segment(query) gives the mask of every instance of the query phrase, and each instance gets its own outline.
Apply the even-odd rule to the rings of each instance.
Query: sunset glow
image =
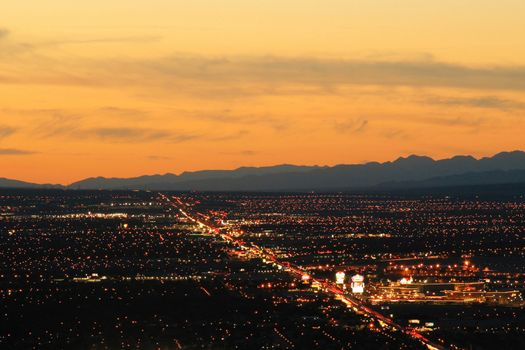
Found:
[[[241,1],[95,0],[83,2],[60,0],[39,1],[19,0],[0,3],[0,158],[1,176],[20,180],[66,184],[90,176],[128,177],[146,174],[281,164],[329,165],[391,160],[414,153],[440,158],[466,153],[481,158],[504,150],[524,149],[525,75],[525,28],[523,24],[524,0],[360,1],[338,0]]]

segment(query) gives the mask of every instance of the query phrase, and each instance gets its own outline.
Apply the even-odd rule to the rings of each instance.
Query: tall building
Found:
[[[351,285],[352,293],[358,294],[362,294],[364,291],[364,277],[361,275],[357,274],[353,276],[352,275],[351,282],[352,280]]]

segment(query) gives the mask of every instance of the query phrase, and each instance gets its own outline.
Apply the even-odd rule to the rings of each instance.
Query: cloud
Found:
[[[27,155],[36,154],[37,152],[26,150],[17,149],[9,148],[0,148],[0,155]]]
[[[22,110],[19,112],[23,115],[31,115],[33,114],[38,116],[38,121],[34,129],[34,134],[39,137],[44,138],[51,138],[64,135],[71,135],[78,131],[79,127],[84,121],[84,116],[70,113],[63,110],[47,109],[37,109],[33,110]]]
[[[249,57],[244,56],[216,57],[179,54],[167,57],[144,59],[118,58],[114,59],[50,58],[46,60],[39,59],[40,64],[19,61],[19,65],[27,64],[29,69],[23,70],[24,74],[5,74],[2,78],[5,83],[77,85],[104,87],[110,86],[156,88],[170,94],[175,90],[179,93],[207,97],[298,94],[335,94],[338,88],[346,86],[382,86],[443,87],[482,90],[525,90],[525,66],[471,66],[437,61],[433,59],[381,61],[342,58],[332,59],[313,57],[271,57],[267,56]],[[150,94],[158,94],[157,90]]]
[[[139,36],[117,37],[98,38],[84,39],[68,39],[41,43],[34,45],[38,47],[53,46],[71,45],[88,44],[103,44],[107,43],[111,44],[118,43],[150,43],[160,41],[163,37],[155,35],[148,36]]]
[[[79,137],[92,137],[99,138],[103,140],[120,140],[131,141],[135,140],[140,141],[158,139],[164,139],[172,135],[166,131],[143,128],[121,127],[101,127],[99,128],[93,128],[81,129],[74,131],[74,134]]]
[[[383,132],[382,133],[383,136],[389,139],[406,139],[410,137],[410,136],[406,131],[397,129],[392,129],[394,130],[387,130]]]
[[[49,138],[64,137],[77,140],[96,139],[106,142],[150,142],[155,141],[173,143],[180,143],[198,139],[207,139],[221,141],[229,136],[212,136],[204,133],[190,132],[185,132],[173,130],[148,128],[130,126],[120,127],[107,126],[101,127],[94,127],[86,125],[86,121],[84,117],[58,113],[54,113],[51,118],[46,120],[34,129],[34,134],[39,137],[44,138]]]
[[[430,96],[423,101],[431,104],[451,106],[461,106],[481,108],[496,109],[504,110],[515,109],[525,109],[525,103],[518,101],[507,99],[502,98],[494,96],[485,96],[468,98],[450,97]]]
[[[249,134],[249,131],[245,130],[240,130],[238,131],[233,133],[227,134],[218,135],[209,137],[210,140],[215,141],[226,141],[235,140],[243,137],[248,134]]]
[[[359,133],[365,131],[369,124],[369,120],[363,120],[357,119],[359,120],[353,120],[341,122],[336,122],[334,127],[338,132],[347,133]]]
[[[64,138],[78,140],[97,140],[116,143],[129,142],[159,142],[176,144],[196,140],[218,142],[238,139],[246,135],[248,131],[244,129],[224,132],[219,129],[209,127],[198,130],[179,130],[172,128],[150,128],[121,122],[122,126],[108,125],[100,125],[98,118],[92,119],[89,114],[108,114],[124,119],[130,118],[135,120],[141,116],[147,116],[148,112],[138,109],[130,109],[114,107],[102,107],[92,111],[76,114],[67,110],[55,109],[42,109],[0,110],[5,112],[16,113],[23,116],[34,116],[33,122],[34,126],[31,131],[34,136],[44,139],[55,138]],[[2,129],[0,126],[0,137]]]
[[[4,39],[5,38],[9,35],[9,31],[8,30],[4,28],[0,28],[0,40]]]
[[[59,130],[59,133],[65,136],[83,139],[98,139],[109,142],[141,142],[158,141],[174,143],[179,143],[201,138],[203,136],[192,133],[185,133],[172,131],[147,128],[135,127],[87,127],[71,130]]]
[[[377,54],[365,59],[342,58],[338,59],[309,56],[293,57],[271,56],[209,56],[182,54],[152,58],[84,58],[76,56],[62,57],[59,50],[47,49],[46,45],[80,44],[126,42],[148,42],[161,39],[156,36],[130,36],[126,37],[91,38],[86,39],[78,38],[47,43],[25,43],[9,40],[8,47],[0,52],[0,82],[7,84],[71,85],[101,87],[133,87],[156,88],[172,95],[174,90],[181,94],[189,94],[208,98],[212,97],[266,95],[334,94],[342,86],[384,86],[441,87],[483,90],[525,90],[525,65],[471,66],[461,64],[442,62],[431,56],[403,59],[397,56]],[[513,105],[512,101],[502,101],[489,96],[468,101],[450,99],[449,103],[470,103],[486,108],[496,105]],[[9,30],[0,28],[0,40],[10,36]],[[158,90],[150,93],[158,95]]]
[[[258,152],[251,150],[242,150],[236,154],[239,154],[237,155],[248,156],[252,156],[258,154]]]
[[[0,125],[0,139],[7,137],[15,133],[18,129],[13,127],[8,126],[4,126]]]
[[[241,156],[253,156],[259,154],[259,152],[253,150],[245,149],[247,150],[243,150],[232,152],[222,152],[220,153],[226,155]]]
[[[148,116],[148,112],[144,110],[131,108],[126,108],[110,106],[105,106],[107,107],[102,107],[97,109],[94,113],[99,114],[105,114],[123,119],[137,119],[137,120],[146,118]]]
[[[168,139],[172,142],[177,143],[195,140],[205,138],[205,136],[201,134],[189,133],[179,133],[177,134],[171,134],[171,137]]]
[[[156,141],[160,142],[177,143],[181,143],[196,140],[219,141],[226,141],[241,138],[248,132],[244,130],[229,134],[222,134],[198,132],[182,132],[170,130],[164,130],[136,127],[96,127],[94,128],[81,128],[64,132],[60,131],[63,135],[74,138],[87,139],[98,139],[109,142],[152,142]]]
[[[232,114],[230,110],[225,110],[215,113],[190,112],[189,115],[195,118],[220,123],[231,124],[240,125],[238,124],[253,125],[255,124],[268,126],[276,131],[281,131],[287,129],[290,125],[289,121],[285,119],[266,115],[250,115],[246,114],[240,115]]]
[[[45,108],[0,108],[0,114],[5,114],[16,115],[25,118],[31,118],[39,125],[39,129],[45,134],[55,129],[59,126],[65,127],[70,129],[75,128],[82,123],[95,120],[115,121],[119,122],[126,121],[141,121],[151,118],[150,111],[137,108],[126,108],[111,106],[102,106],[104,107],[82,109],[80,108],[75,109]]]
[[[219,58],[196,56],[175,56],[148,61],[108,62],[112,72],[119,69],[118,64],[123,71],[132,72],[129,76],[141,77],[145,84],[160,83],[170,85],[181,81],[220,84],[225,87],[237,86],[257,90],[259,84],[267,85],[263,92],[271,92],[268,88],[287,84],[296,84],[328,89],[343,85],[419,86],[483,89],[525,90],[525,66],[473,67],[430,60],[410,61],[369,61],[345,59],[326,59],[311,57],[288,58],[284,57],[231,57]]]
[[[147,157],[150,160],[155,161],[170,160],[174,159],[173,157],[161,156],[155,155],[151,155]]]
[[[487,122],[488,119],[479,117],[480,118],[475,118],[455,117],[451,118],[445,117],[428,117],[423,119],[423,122],[426,123],[447,126],[455,126],[474,127],[478,127]]]
[[[90,126],[94,123],[86,114],[72,114],[65,110],[45,109],[37,110],[19,110],[20,115],[39,115],[39,121],[33,131],[34,135],[41,138],[49,138],[64,137],[74,139],[96,139],[109,142],[130,142],[163,141],[178,143],[188,141],[202,136],[195,133],[180,132],[171,130],[137,127],[135,126],[125,126],[121,127],[109,126]],[[111,107],[104,107],[97,110],[99,113],[102,112],[119,115],[120,117],[127,116],[137,117],[144,112],[134,109],[126,109]]]

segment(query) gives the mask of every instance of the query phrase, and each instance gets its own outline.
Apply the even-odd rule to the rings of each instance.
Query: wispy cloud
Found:
[[[290,126],[290,122],[286,119],[268,115],[242,114],[235,114],[228,110],[223,110],[214,113],[204,112],[191,112],[186,113],[193,118],[209,121],[220,123],[239,125],[253,125],[255,124],[269,127],[276,131],[281,131],[286,129]]]
[[[8,30],[4,28],[0,28],[0,40],[4,39],[5,38],[9,35],[9,31]]]
[[[226,87],[231,86],[257,88],[250,84],[263,84],[274,87],[284,84],[296,84],[321,87],[329,89],[342,85],[422,86],[484,89],[525,90],[525,66],[473,67],[430,60],[412,61],[365,61],[346,59],[324,59],[312,57],[289,58],[281,57],[232,57],[218,58],[195,56],[175,56],[148,61],[108,62],[109,67],[117,63],[122,70],[132,72],[131,76],[141,76],[146,84],[159,83],[159,79],[164,84],[176,83],[180,81],[208,83],[221,83]],[[114,72],[117,67],[110,69]],[[269,89],[263,90],[268,93]]]
[[[8,148],[0,148],[0,155],[8,155],[12,156],[23,155],[27,155],[36,154],[37,152],[27,150]]]
[[[93,137],[105,140],[130,141],[135,140],[140,141],[158,139],[164,139],[172,136],[170,133],[166,131],[145,128],[121,127],[103,127],[99,128],[92,128],[80,129],[73,132],[74,135],[78,137]]]
[[[157,35],[151,35],[147,36],[138,36],[116,37],[94,38],[86,38],[66,39],[54,41],[42,42],[34,46],[38,47],[55,46],[70,45],[93,44],[99,44],[130,43],[149,43],[156,42],[162,39],[162,37]]]
[[[398,129],[391,129],[393,130],[388,130],[384,131],[380,134],[383,134],[381,135],[389,139],[405,139],[410,137],[410,133],[409,135],[406,131]]]
[[[17,128],[9,126],[4,126],[0,125],[0,139],[7,137],[13,134],[17,131]]]
[[[175,144],[199,140],[214,142],[224,142],[241,138],[250,132],[246,129],[234,128],[230,127],[226,128],[206,125],[189,129],[176,128],[175,123],[161,127],[152,127],[155,123],[144,124],[144,119],[150,117],[148,112],[141,109],[114,107],[103,107],[96,109],[83,110],[53,109],[1,109],[0,112],[13,115],[31,121],[23,129],[25,134],[42,139],[63,139],[67,141],[83,141],[96,140],[108,143],[145,143],[154,142]],[[0,138],[13,133],[19,129],[0,125]]]
[[[335,122],[334,128],[335,126],[336,131],[343,133],[359,133],[365,131],[369,124],[369,120],[358,119],[354,119],[356,120],[351,120],[340,122]]]
[[[34,135],[41,138],[52,138],[57,136],[70,135],[78,131],[84,121],[84,116],[75,114],[71,114],[65,111],[58,109],[59,110],[51,109],[44,109],[40,110],[26,110],[20,111],[21,114],[32,115],[38,115],[38,121],[33,131]]]
[[[197,140],[225,141],[231,139],[241,137],[243,133],[239,132],[225,135],[217,133],[168,129],[160,129],[129,125],[120,127],[114,126],[91,126],[89,120],[84,116],[64,114],[59,111],[50,111],[51,114],[33,129],[33,134],[38,137],[43,139],[54,138],[64,138],[78,140],[98,140],[111,143],[136,142],[156,142],[179,143]],[[44,115],[49,111],[43,111]]]
[[[462,106],[480,108],[505,110],[516,109],[525,109],[525,103],[509,99],[502,98],[495,96],[485,96],[464,98],[460,97],[453,97],[431,96],[423,100],[424,103],[449,106]]]
[[[126,108],[111,106],[107,106],[105,107],[101,107],[94,111],[87,111],[91,114],[102,115],[107,115],[113,117],[118,117],[124,119],[137,119],[137,120],[145,118],[149,115],[147,111],[141,109],[131,108]]]
[[[149,160],[156,161],[170,160],[174,159],[173,157],[163,156],[155,155],[151,155],[147,157]]]
[[[229,57],[216,57],[178,54],[172,56],[147,59],[111,59],[53,58],[49,57],[45,60],[38,56],[40,65],[28,61],[27,57],[16,64],[27,67],[24,74],[3,74],[3,83],[34,84],[50,84],[100,86],[138,87],[157,88],[163,91],[173,93],[174,89],[181,93],[200,95],[208,97],[229,95],[233,96],[285,94],[334,94],[341,86],[384,86],[443,87],[482,90],[525,90],[525,66],[472,66],[441,62],[433,59],[382,61],[347,59],[332,59],[313,57],[270,57],[266,56],[250,57],[233,56]]]
[[[202,135],[188,132],[183,132],[137,127],[81,127],[74,129],[67,129],[61,128],[54,131],[54,136],[63,136],[76,139],[98,139],[105,142],[148,142],[153,141],[175,143],[179,143],[189,141],[196,139],[202,138]]]
[[[486,122],[490,119],[478,117],[474,118],[467,117],[463,117],[457,116],[459,117],[427,117],[421,120],[425,123],[447,126],[455,126],[474,127],[478,127]]]
[[[23,110],[19,113],[26,114],[40,115],[38,124],[33,129],[33,135],[44,139],[61,137],[79,140],[92,139],[96,139],[107,142],[134,142],[157,141],[167,141],[175,143],[188,141],[200,136],[192,133],[161,129],[147,128],[129,125],[120,127],[112,126],[92,126],[92,121],[85,115],[70,114],[62,110],[54,110]],[[115,113],[123,113],[127,115],[131,111],[118,109],[110,110]],[[130,110],[134,113],[139,113],[135,110]]]
[[[239,130],[237,131],[232,133],[226,134],[217,135],[209,137],[210,140],[215,141],[226,141],[235,140],[243,137],[250,133],[249,132],[248,130]]]
[[[221,154],[229,155],[242,156],[253,156],[258,154],[259,152],[253,150],[249,150],[241,150],[237,152],[222,152]]]

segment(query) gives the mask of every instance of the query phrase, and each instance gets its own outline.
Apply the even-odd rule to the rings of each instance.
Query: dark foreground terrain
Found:
[[[508,300],[440,304],[393,298],[377,302],[382,289],[403,277],[413,277],[415,283],[483,282],[483,289],[489,292],[523,291],[525,278],[525,204],[521,197],[487,198],[472,196],[463,198],[442,194],[381,195],[335,194],[168,194],[164,198],[155,192],[30,190],[0,191],[0,349],[7,349],[358,349],[423,349],[423,345],[406,334],[386,328],[377,320],[357,313],[319,288],[254,255],[240,250],[185,216],[165,198],[177,198],[183,206],[209,224],[267,252],[283,263],[298,264],[316,278],[332,280],[336,271],[365,275],[365,293],[358,296],[363,302],[408,329],[414,328],[448,348],[492,349],[525,347],[525,315],[520,295]]]

